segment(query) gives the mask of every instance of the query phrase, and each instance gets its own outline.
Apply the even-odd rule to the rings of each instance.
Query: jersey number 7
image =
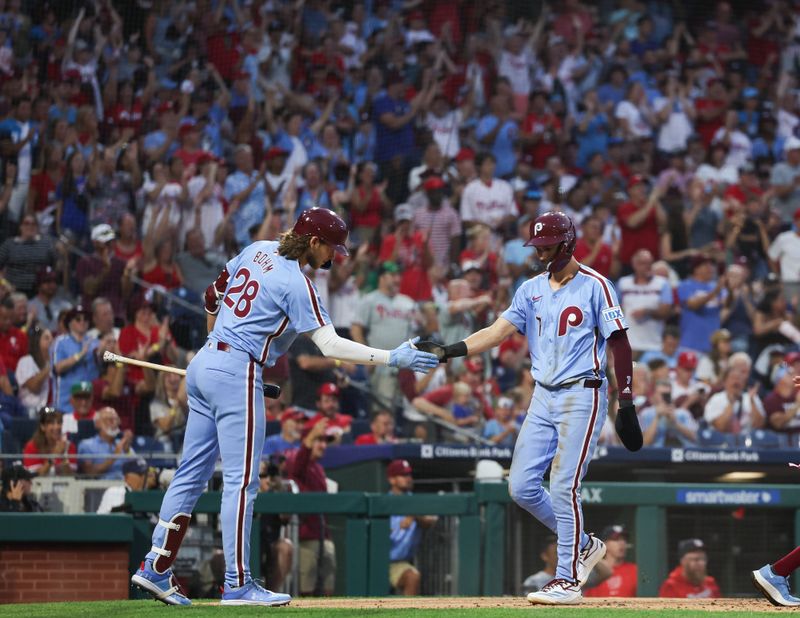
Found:
[[[233,310],[233,314],[239,318],[244,318],[250,313],[253,301],[256,297],[260,288],[258,281],[254,279],[250,279],[250,271],[246,268],[242,268],[235,274],[232,284],[223,300],[224,304],[229,308]],[[240,283],[236,282],[241,279]]]

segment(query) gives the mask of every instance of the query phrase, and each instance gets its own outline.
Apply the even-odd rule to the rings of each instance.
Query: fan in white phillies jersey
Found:
[[[504,223],[516,220],[517,214],[512,189],[509,183],[502,179],[494,178],[496,163],[495,157],[490,153],[481,153],[476,159],[476,164],[479,176],[465,187],[460,205],[462,221],[467,225],[474,223],[482,223],[495,230],[499,229]]]

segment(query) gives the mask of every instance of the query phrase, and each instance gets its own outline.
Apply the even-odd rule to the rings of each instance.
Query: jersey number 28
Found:
[[[250,313],[253,301],[257,296],[260,287],[258,281],[254,279],[250,279],[250,271],[245,268],[241,268],[235,275],[233,279],[233,284],[229,289],[223,301],[227,307],[233,310],[234,315],[239,318],[244,318]],[[240,283],[236,282],[241,279]]]

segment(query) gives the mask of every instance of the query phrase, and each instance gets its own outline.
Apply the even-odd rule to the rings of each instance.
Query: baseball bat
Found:
[[[175,367],[145,361],[119,355],[110,351],[105,351],[103,355],[103,361],[108,362],[121,363],[159,371],[162,371],[184,376],[186,375],[186,370]],[[263,383],[263,393],[265,397],[272,399],[278,399],[281,394],[281,386],[269,383]]]

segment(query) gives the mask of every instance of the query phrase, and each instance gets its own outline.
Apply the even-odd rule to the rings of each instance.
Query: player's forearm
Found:
[[[311,336],[312,341],[316,344],[324,356],[346,362],[367,365],[389,365],[390,351],[370,347],[338,336],[331,324],[315,330]]]
[[[515,326],[503,318],[499,318],[492,325],[477,332],[471,335],[464,340],[467,350],[468,355],[478,354],[495,347],[502,342],[516,330]]]

